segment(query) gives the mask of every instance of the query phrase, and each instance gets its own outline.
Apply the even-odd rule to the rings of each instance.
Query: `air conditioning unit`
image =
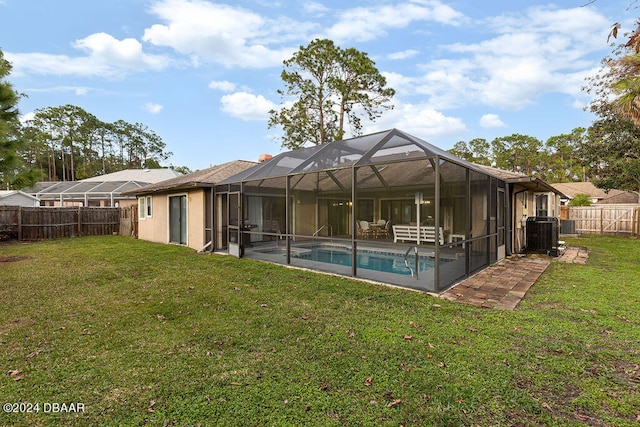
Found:
[[[559,235],[560,227],[558,218],[554,217],[541,217],[528,217],[526,223],[526,234],[527,242],[526,247],[528,251],[545,253],[551,256],[559,256]]]

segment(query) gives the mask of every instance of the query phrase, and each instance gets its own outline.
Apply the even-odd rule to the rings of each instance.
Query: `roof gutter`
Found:
[[[524,176],[520,178],[514,178],[506,179],[506,182],[513,184],[523,184],[521,185],[530,184],[535,184],[535,188],[532,190],[544,190],[548,192],[552,192],[561,196],[562,197],[567,197],[563,193],[550,185],[539,179],[534,177]]]

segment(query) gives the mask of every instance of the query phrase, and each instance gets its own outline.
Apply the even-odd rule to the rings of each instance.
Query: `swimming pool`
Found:
[[[404,254],[396,252],[388,252],[378,249],[359,249],[356,258],[356,262],[357,268],[361,268],[383,272],[404,275],[412,275],[411,270],[406,267],[404,259]],[[348,248],[323,245],[307,246],[292,247],[291,256],[299,259],[326,263],[335,265],[352,266],[352,251]],[[434,260],[426,254],[418,256],[418,272],[422,272],[434,269]],[[411,269],[415,270],[415,255],[412,250],[408,256],[408,262]],[[284,256],[284,249],[280,248],[277,252],[273,250],[265,251],[261,251],[264,253],[282,253]]]

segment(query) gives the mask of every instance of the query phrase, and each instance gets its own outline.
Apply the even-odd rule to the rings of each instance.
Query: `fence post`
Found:
[[[81,237],[82,235],[82,206],[79,206],[78,209],[78,236]]]
[[[18,205],[17,218],[18,240],[18,241],[22,241],[22,207]]]

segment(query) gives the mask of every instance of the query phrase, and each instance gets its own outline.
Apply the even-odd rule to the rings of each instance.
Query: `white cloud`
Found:
[[[402,103],[396,100],[394,109],[387,111],[374,123],[365,124],[364,133],[370,133],[392,128],[397,128],[427,140],[431,139],[447,137],[454,137],[463,134],[468,129],[460,118],[447,116],[441,112],[434,109],[430,106],[425,104],[420,104]]]
[[[493,18],[483,23],[494,33],[494,37],[470,44],[458,43],[439,47],[444,51],[449,50],[449,59],[440,59],[419,66],[424,74],[415,76],[392,76],[397,87],[390,83],[401,95],[415,94],[426,96],[430,105],[438,110],[480,104],[507,110],[517,110],[536,103],[545,93],[561,93],[573,98],[584,98],[581,88],[585,83],[584,78],[592,72],[594,66],[593,53],[601,51],[607,54],[606,36],[610,26],[609,19],[589,8],[558,9],[551,7],[535,7],[518,14],[514,13]]]
[[[240,119],[244,121],[259,120],[268,120],[269,111],[278,107],[276,104],[268,100],[261,95],[255,95],[245,92],[236,92],[236,93],[225,95],[221,98],[222,111],[232,116]]]
[[[499,116],[495,114],[485,114],[480,118],[479,123],[481,127],[486,128],[495,128],[506,127],[505,123],[501,120]]]
[[[329,8],[320,3],[312,1],[307,1],[303,3],[303,9],[305,13],[315,15],[313,16],[323,15],[329,11]]]
[[[29,121],[34,119],[35,117],[35,112],[30,112],[20,116],[19,119],[22,124],[24,124]],[[2,4],[1,2],[0,0],[0,4]]]
[[[198,59],[221,64],[228,67],[237,66],[259,68],[279,65],[294,51],[289,48],[280,48],[272,49],[267,46],[269,42],[290,40],[299,38],[304,26],[286,19],[278,20],[269,20],[254,12],[237,7],[198,0],[160,0],[151,7],[151,12],[167,24],[154,24],[144,32],[143,40],[158,46],[165,46],[187,55],[196,55]]]
[[[391,53],[387,55],[387,59],[392,60],[399,60],[408,59],[414,57],[419,54],[419,51],[414,49],[409,49],[403,51]]]
[[[33,93],[45,93],[68,92],[72,92],[79,96],[83,96],[88,94],[93,89],[88,87],[80,86],[52,86],[54,87],[38,88],[28,88],[26,92]]]
[[[7,59],[13,64],[13,71],[17,77],[28,73],[44,75],[68,75],[91,76],[109,76],[114,74],[116,70],[111,66],[93,61],[87,57],[83,57],[73,58],[66,55],[60,55],[40,53],[14,53],[6,52]]]
[[[150,102],[146,102],[144,106],[144,110],[152,114],[157,114],[161,112],[164,107],[163,105],[155,103]]]
[[[95,33],[83,39],[76,40],[73,44],[74,48],[86,52],[88,56],[71,57],[73,56],[38,53],[10,53],[6,55],[12,63],[16,74],[21,75],[27,72],[35,74],[96,76],[112,78],[121,78],[131,72],[137,72],[151,70],[160,70],[170,65],[172,61],[165,56],[144,54],[142,46],[136,39],[128,38],[121,41],[106,33]]]
[[[109,34],[103,33],[95,33],[83,39],[79,39],[74,44],[74,46],[89,53],[92,56],[101,58],[106,61],[123,61],[127,63],[133,63],[139,66],[143,56],[142,53],[142,46],[136,39],[129,38],[119,41]]]
[[[211,81],[208,87],[215,90],[220,90],[224,92],[231,92],[235,90],[236,86],[234,83],[225,80],[223,81]]]
[[[370,7],[361,7],[346,10],[340,14],[338,22],[326,31],[328,38],[338,41],[348,40],[363,41],[372,40],[385,35],[388,29],[404,28],[416,21],[427,21],[450,25],[459,25],[467,19],[463,14],[437,0],[423,0],[403,3],[399,4]]]

